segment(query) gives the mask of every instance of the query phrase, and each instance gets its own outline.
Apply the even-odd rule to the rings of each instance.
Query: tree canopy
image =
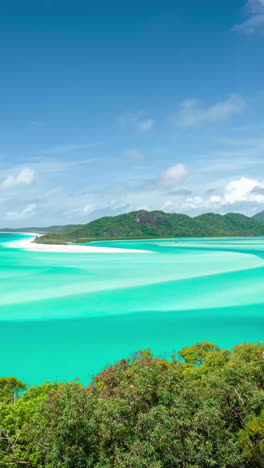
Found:
[[[124,359],[97,375],[87,387],[78,381],[66,383],[48,383],[25,390],[25,384],[12,377],[0,379],[0,466],[39,468],[113,468],[175,468],[197,468],[216,467],[221,468],[264,467],[264,348],[262,344],[243,344],[235,347],[232,351],[220,349],[217,345],[206,342],[182,349],[177,360],[175,356],[170,360],[154,356],[150,350],[141,351],[129,359]]]

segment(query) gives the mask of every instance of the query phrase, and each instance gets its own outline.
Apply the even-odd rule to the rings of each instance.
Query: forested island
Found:
[[[169,359],[154,356],[150,349],[136,353],[129,359],[124,359],[97,375],[88,386],[82,385],[77,376],[74,382],[65,383],[55,382],[27,388],[25,384],[14,377],[0,378],[0,466],[6,467],[51,468],[129,468],[172,468],[176,467],[193,468],[217,467],[221,468],[264,467],[264,344],[242,344],[229,351],[207,341],[181,350],[178,356],[174,355]]]
[[[258,218],[251,218],[238,213],[229,213],[225,215],[210,213],[204,214],[193,218],[183,214],[167,213],[160,211],[155,211],[149,212],[145,210],[140,210],[133,212],[127,213],[111,217],[111,216],[100,218],[83,225],[52,226],[47,228],[28,228],[44,235],[36,239],[36,243],[59,244],[66,244],[70,242],[82,243],[101,240],[140,239],[186,237],[221,237],[244,236],[264,236],[264,223]]]

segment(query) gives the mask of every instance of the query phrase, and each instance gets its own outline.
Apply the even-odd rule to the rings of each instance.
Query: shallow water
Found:
[[[0,376],[14,375],[28,383],[38,383],[48,379],[71,380],[79,376],[85,382],[106,366],[140,349],[151,347],[155,353],[169,355],[185,346],[204,340],[212,341],[227,348],[245,341],[261,341],[264,337],[264,238],[183,239],[101,242],[93,245],[147,250],[151,252],[118,253],[53,253],[31,252],[6,247],[4,243],[24,238],[22,234],[0,234],[0,333],[1,353]]]

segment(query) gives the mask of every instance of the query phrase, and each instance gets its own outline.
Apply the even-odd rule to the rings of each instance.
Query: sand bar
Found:
[[[18,241],[14,241],[2,244],[6,247],[13,248],[18,248],[30,251],[39,252],[76,253],[124,253],[146,252],[151,253],[150,251],[144,250],[130,249],[126,249],[107,247],[102,247],[83,245],[74,245],[70,244],[66,245],[44,244],[38,244],[33,242],[34,240],[31,236],[35,237],[40,235],[36,233],[22,233],[30,235],[29,239],[25,239]]]

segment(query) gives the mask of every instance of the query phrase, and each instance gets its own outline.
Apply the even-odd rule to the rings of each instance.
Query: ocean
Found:
[[[22,240],[28,236],[21,234],[0,234],[0,345],[1,349],[0,376],[15,376],[29,384],[37,384],[49,380],[65,381],[79,378],[87,384],[94,375],[109,365],[142,349],[151,348],[156,355],[169,357],[183,347],[206,340],[228,348],[243,342],[264,341],[264,238],[172,239],[118,241],[94,243],[90,245],[147,250],[149,252],[99,253],[62,253],[32,252],[6,246],[7,242]]]

